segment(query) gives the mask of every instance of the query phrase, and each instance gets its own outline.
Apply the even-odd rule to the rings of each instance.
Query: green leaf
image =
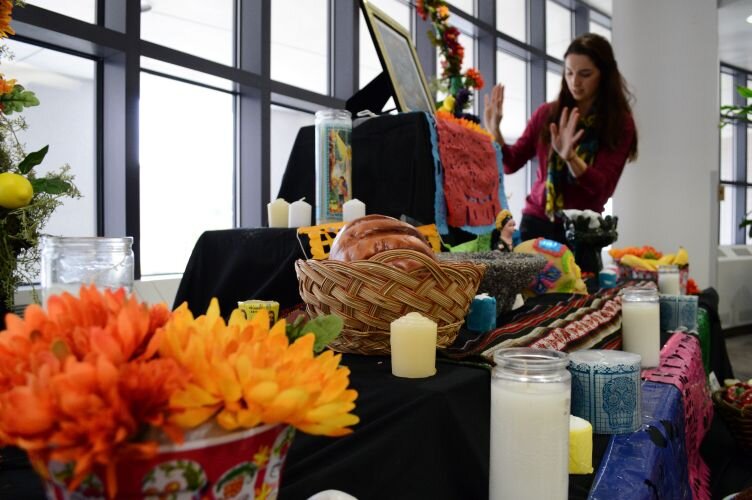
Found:
[[[25,175],[30,172],[33,167],[42,163],[48,151],[49,147],[50,146],[46,145],[38,151],[30,153],[22,160],[18,166],[20,173]]]
[[[298,338],[303,335],[302,329],[305,324],[305,315],[300,315],[295,318],[294,322],[288,322],[286,326],[286,334],[290,342],[292,342]]]
[[[747,98],[752,98],[752,88],[748,88],[743,86],[737,86],[737,93],[741,96]]]
[[[313,333],[315,337],[314,348],[314,353],[319,353],[332,341],[338,336],[342,329],[344,322],[339,316],[333,315],[324,315],[313,319],[305,323],[303,315],[297,317],[293,323],[287,325],[286,332],[289,340],[292,342],[308,333]]]
[[[303,329],[304,333],[313,333],[316,338],[314,345],[314,352],[318,353],[324,350],[324,348],[340,334],[344,323],[341,317],[334,315],[326,315],[315,318],[307,323]]]
[[[5,115],[10,115],[14,112],[21,112],[24,107],[39,106],[39,101],[32,91],[25,90],[23,86],[19,85],[15,85],[12,90],[8,93],[0,95],[0,104]]]
[[[58,178],[38,178],[36,179],[30,179],[33,188],[35,193],[47,193],[53,195],[58,195],[68,193],[73,187],[71,183]]]

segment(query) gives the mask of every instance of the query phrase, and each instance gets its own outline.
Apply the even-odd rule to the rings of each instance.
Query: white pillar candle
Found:
[[[365,204],[361,201],[357,199],[352,199],[344,203],[343,208],[343,222],[350,222],[366,215],[366,208]]]
[[[570,379],[566,369],[566,355],[561,360],[561,366],[544,375],[540,367],[531,367],[527,376],[524,369],[505,374],[498,361],[491,380],[491,404],[489,482],[489,499],[494,500],[536,500],[540,499],[565,500],[568,496]],[[557,370],[564,373],[557,376]]]
[[[622,301],[622,327],[623,351],[640,354],[642,368],[655,367],[659,365],[660,357],[660,309],[657,292],[653,290],[626,288]]]
[[[310,204],[301,199],[290,204],[288,221],[286,226],[292,228],[310,226],[311,224],[311,220],[312,208]]]
[[[661,266],[658,270],[658,286],[660,294],[675,295],[681,295],[680,280],[679,270],[677,266]]]
[[[436,357],[437,323],[416,312],[412,312],[391,322],[390,329],[390,341],[392,372],[394,376],[409,378],[420,378],[432,376],[436,373]]]
[[[267,211],[269,227],[283,228],[288,227],[288,214],[290,205],[286,200],[279,198],[274,201],[267,204]]]

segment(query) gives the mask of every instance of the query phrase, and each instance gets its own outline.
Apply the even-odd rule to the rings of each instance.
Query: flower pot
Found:
[[[160,445],[158,455],[147,461],[135,461],[119,464],[117,468],[117,499],[128,499],[275,499],[278,493],[284,460],[294,435],[294,428],[284,425],[268,425],[205,439],[189,441],[181,445]],[[48,498],[57,500],[106,498],[105,470],[100,466],[72,493],[64,485],[71,476],[74,464],[50,463],[46,485]]]

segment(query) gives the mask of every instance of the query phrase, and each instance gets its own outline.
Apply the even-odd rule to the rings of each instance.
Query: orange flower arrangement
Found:
[[[15,32],[10,26],[12,10],[15,2],[12,0],[0,0],[0,38],[5,38],[9,35],[15,34]]]
[[[349,388],[349,369],[339,366],[340,356],[329,351],[313,356],[314,334],[308,333],[289,344],[283,319],[270,328],[268,315],[263,311],[248,321],[239,309],[233,312],[227,324],[220,315],[217,300],[213,300],[206,314],[195,319],[185,304],[171,314],[163,304],[150,307],[121,290],[100,292],[93,286],[80,288],[80,298],[66,293],[50,298],[46,311],[36,304],[28,306],[23,319],[13,314],[6,315],[7,330],[0,332],[0,446],[13,445],[25,449],[36,469],[45,476],[51,461],[76,464],[67,487],[73,492],[97,465],[105,469],[108,496],[117,495],[116,467],[121,461],[149,459],[156,455],[159,442],[144,438],[159,429],[172,441],[182,443],[184,429],[215,422],[228,431],[265,424],[286,423],[309,433],[336,436],[348,434],[359,419],[351,413],[357,393]]]

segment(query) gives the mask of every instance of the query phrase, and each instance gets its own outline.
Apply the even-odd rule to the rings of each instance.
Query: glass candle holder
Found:
[[[660,313],[659,296],[657,290],[651,289],[629,287],[624,289],[622,299],[622,325],[623,351],[641,355],[641,368],[657,367],[660,360]]]
[[[329,109],[316,112],[315,118],[315,154],[316,168],[315,172],[316,184],[316,224],[343,221],[343,205],[352,198],[351,155],[351,143],[352,121],[350,112],[346,110]]]
[[[662,265],[658,267],[658,286],[660,294],[675,295],[681,295],[680,278],[679,268],[675,265]]]
[[[491,387],[491,401],[489,499],[568,499],[569,424],[571,385],[571,376],[567,369],[569,360],[567,354],[549,349],[512,348],[499,350],[494,357],[496,365],[492,372]]]
[[[44,306],[51,295],[67,292],[77,296],[81,285],[93,284],[98,287],[115,289],[124,287],[128,292],[132,292],[134,277],[134,257],[132,249],[133,237],[70,237],[42,236],[40,243],[41,263],[40,274],[42,302]]]

